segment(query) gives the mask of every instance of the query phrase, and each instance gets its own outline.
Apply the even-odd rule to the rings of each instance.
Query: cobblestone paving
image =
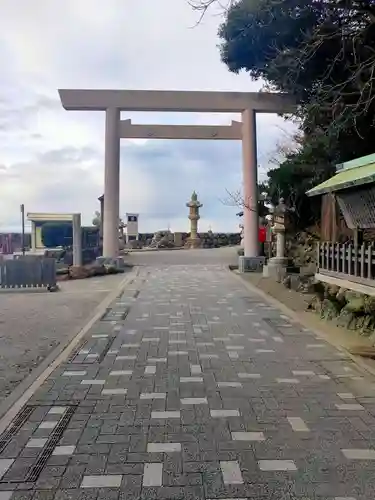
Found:
[[[142,268],[135,280],[114,303],[111,310],[95,325],[66,363],[58,368],[37,392],[18,418],[0,440],[0,500],[131,499],[272,499],[369,500],[375,498],[375,384],[373,379],[360,373],[346,356],[250,293],[225,268],[214,266],[163,266],[157,269]]]

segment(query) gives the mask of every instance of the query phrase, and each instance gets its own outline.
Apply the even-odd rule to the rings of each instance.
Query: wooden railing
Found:
[[[375,286],[375,244],[365,244],[358,246],[351,244],[327,243],[319,243],[317,251],[318,265],[318,272],[329,275],[334,277],[341,278],[360,283]]]

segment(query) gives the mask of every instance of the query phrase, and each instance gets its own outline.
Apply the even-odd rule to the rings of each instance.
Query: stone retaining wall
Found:
[[[336,325],[355,331],[362,335],[371,336],[375,333],[375,298],[364,294],[336,286],[322,283],[315,284],[315,294],[308,308],[319,314],[321,318],[335,322]]]

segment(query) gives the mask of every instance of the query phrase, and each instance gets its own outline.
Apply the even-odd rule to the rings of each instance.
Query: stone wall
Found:
[[[202,243],[202,248],[216,248],[224,246],[235,245],[239,245],[241,242],[241,238],[240,233],[219,233],[207,232],[205,233],[199,233],[199,237]],[[154,235],[153,233],[139,233],[139,240],[143,246],[148,246],[151,242]],[[182,232],[182,238],[183,242],[187,239],[190,233]]]
[[[338,326],[355,331],[362,335],[371,336],[375,334],[375,297],[366,295],[333,285],[318,282],[315,286],[315,295],[309,305],[309,309],[315,311],[321,318],[332,321]]]

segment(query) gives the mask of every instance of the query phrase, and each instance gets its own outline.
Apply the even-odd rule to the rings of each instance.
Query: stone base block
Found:
[[[263,277],[268,278],[274,279],[275,281],[280,282],[283,280],[286,274],[286,266],[269,264],[263,267]]]
[[[201,240],[198,238],[188,238],[185,243],[185,248],[189,249],[193,249],[200,248],[201,246]]]
[[[122,270],[125,268],[125,264],[123,258],[121,257],[114,258],[102,257],[98,257],[96,260],[97,264],[104,266],[112,266],[116,268],[117,269]]]
[[[239,259],[239,273],[254,272],[261,272],[265,263],[265,257],[250,257],[240,256]]]

